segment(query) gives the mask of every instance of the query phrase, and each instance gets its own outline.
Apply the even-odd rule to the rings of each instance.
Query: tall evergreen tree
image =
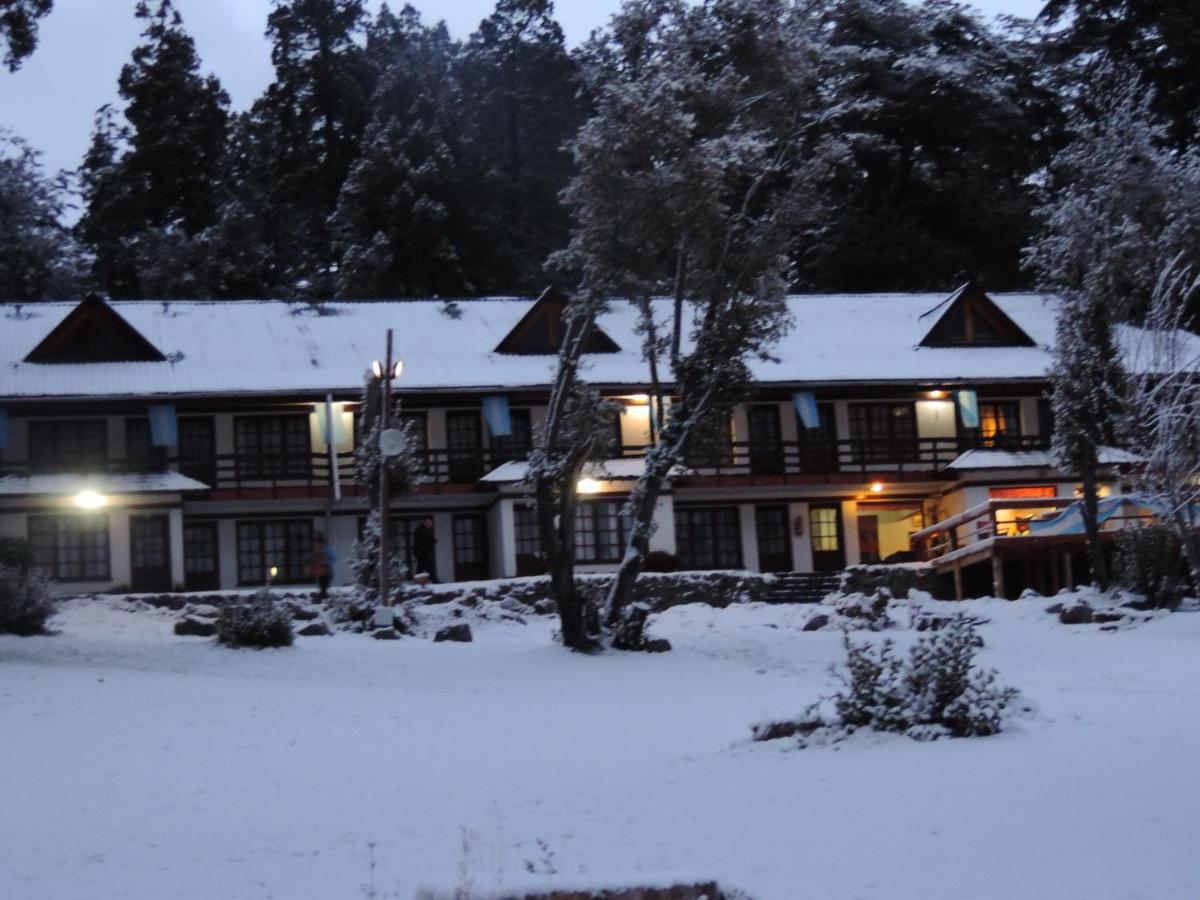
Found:
[[[0,44],[4,49],[3,63],[12,71],[18,69],[25,58],[29,56],[36,48],[38,36],[38,19],[49,14],[53,6],[53,0],[0,0]]]
[[[475,189],[477,207],[491,252],[476,281],[481,290],[536,290],[545,285],[542,264],[548,254],[565,246],[570,222],[557,198],[574,169],[565,145],[582,124],[586,110],[581,98],[578,68],[566,50],[551,0],[498,0],[495,11],[481,23],[466,45],[457,72],[468,111],[464,134],[487,179]]]
[[[336,207],[342,186],[359,152],[362,136],[368,122],[372,75],[361,43],[365,20],[362,0],[277,0],[266,24],[277,78],[256,106],[252,125],[273,133],[269,143],[278,155],[269,182],[257,192],[269,194],[267,205],[253,214],[278,217],[275,272],[278,291],[328,297],[335,288],[336,257],[328,222]]]
[[[1031,175],[1047,163],[1046,129],[1053,121],[1052,96],[1035,81],[1037,53],[1029,40],[998,32],[963,4],[931,0],[913,6],[903,0],[827,0],[814,8],[827,43],[822,66],[822,111],[811,127],[824,138],[832,161],[822,193],[825,203],[800,248],[798,277],[801,288],[823,290],[888,290],[938,288],[969,275],[997,289],[1021,283],[1020,250],[1033,234]]]
[[[466,169],[455,111],[457,101],[452,69],[456,48],[443,25],[425,29],[416,10],[407,5],[397,16],[385,6],[368,31],[367,54],[376,72],[376,86],[371,100],[372,118],[364,139],[362,153],[344,184],[332,225],[339,261],[338,294],[347,297],[376,297],[466,293],[473,288],[465,268],[472,225],[471,175]]]
[[[7,300],[60,299],[75,295],[80,288],[81,264],[79,250],[62,221],[65,210],[65,185],[44,175],[37,152],[19,139],[0,130],[0,298]]]
[[[1200,5],[1193,0],[1047,0],[1039,17],[1051,30],[1046,39],[1052,58],[1064,59],[1074,64],[1079,101],[1086,105],[1095,74],[1105,65],[1134,68],[1153,91],[1153,108],[1168,127],[1163,137],[1177,149],[1184,150],[1194,142],[1200,128]]]
[[[143,42],[135,48],[131,62],[123,67],[118,83],[126,125],[117,127],[109,110],[101,110],[93,143],[81,170],[87,208],[79,226],[80,235],[96,254],[96,273],[103,287],[116,296],[140,296],[143,292],[140,268],[160,262],[163,233],[185,246],[216,220],[227,135],[228,98],[214,76],[202,77],[194,43],[170,0],[161,0],[153,7],[144,0],[137,5],[136,16],[145,22]],[[182,279],[155,279],[155,288],[167,296],[192,295],[200,286],[187,284],[194,265],[189,262],[191,250],[184,250]]]

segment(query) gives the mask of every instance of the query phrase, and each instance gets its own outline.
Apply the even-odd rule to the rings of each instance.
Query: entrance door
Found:
[[[860,554],[861,562],[865,564],[879,563],[881,559],[879,524],[879,518],[875,515],[864,515],[860,513],[858,517],[858,527]]]
[[[755,508],[756,536],[758,549],[759,569],[763,572],[787,572],[793,569],[788,512],[787,506],[759,506]]]
[[[777,404],[750,407],[748,415],[751,473],[755,474],[770,475],[783,473],[784,467],[779,408]]]
[[[171,589],[171,575],[168,520],[166,515],[135,515],[130,518],[131,590],[138,592],[167,591]]]
[[[456,581],[471,581],[489,578],[487,535],[484,516],[475,514],[453,515],[452,522],[453,552],[454,558],[454,577]]]
[[[184,553],[185,589],[189,591],[210,591],[219,589],[220,585],[218,539],[217,522],[191,522],[184,525]]]
[[[814,570],[818,572],[839,571],[846,565],[843,537],[841,510],[840,504],[810,504],[810,536]]]
[[[482,455],[480,417],[478,411],[449,411],[447,417],[448,473],[450,481],[456,483],[475,483],[482,475]]]

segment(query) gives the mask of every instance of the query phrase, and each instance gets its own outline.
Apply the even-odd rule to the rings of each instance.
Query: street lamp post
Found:
[[[373,374],[380,383],[381,401],[379,428],[379,508],[380,512],[379,529],[379,567],[378,578],[380,607],[387,608],[391,606],[390,589],[390,567],[389,563],[390,549],[388,533],[389,517],[388,471],[387,464],[389,456],[394,454],[394,449],[386,446],[385,436],[390,430],[391,381],[402,372],[402,361],[393,359],[393,330],[388,328],[386,338],[386,356],[382,365],[377,361],[372,364]],[[376,617],[381,621],[387,618],[385,614]]]

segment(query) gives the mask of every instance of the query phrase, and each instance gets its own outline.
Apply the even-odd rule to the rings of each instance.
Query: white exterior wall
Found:
[[[811,530],[809,520],[809,503],[792,503],[788,505],[789,517],[789,526],[791,530],[791,538],[793,565],[794,570],[804,572],[813,571],[811,540]],[[797,535],[795,525],[798,518],[803,523],[802,534]]]
[[[753,504],[740,504],[738,509],[742,564],[744,569],[755,572],[759,571],[759,561],[757,549],[757,539],[755,521],[755,508]]]
[[[843,535],[846,566],[858,565],[861,561],[858,530],[858,502],[853,500],[842,501],[841,507],[843,522]]]
[[[491,574],[495,577],[513,577],[516,573],[516,558],[514,501],[506,500],[493,505],[488,514],[489,559]]]

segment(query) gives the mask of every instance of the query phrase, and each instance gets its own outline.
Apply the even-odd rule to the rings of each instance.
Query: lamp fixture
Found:
[[[878,494],[883,492],[885,485],[880,481],[875,481],[870,484],[869,489],[871,493]]]
[[[83,509],[93,510],[101,508],[106,505],[108,501],[107,497],[91,489],[85,489],[73,497],[75,505]]]
[[[600,487],[599,482],[591,478],[585,477],[578,480],[576,487],[577,492],[583,494],[590,494],[598,492]]]
[[[371,372],[376,380],[382,380],[384,365],[378,360],[374,360],[371,364]],[[397,359],[394,364],[391,376],[393,380],[401,376],[403,368],[403,360]]]
[[[944,390],[931,390],[927,392],[927,397],[930,399],[937,400],[944,399],[948,396],[948,392]]]

